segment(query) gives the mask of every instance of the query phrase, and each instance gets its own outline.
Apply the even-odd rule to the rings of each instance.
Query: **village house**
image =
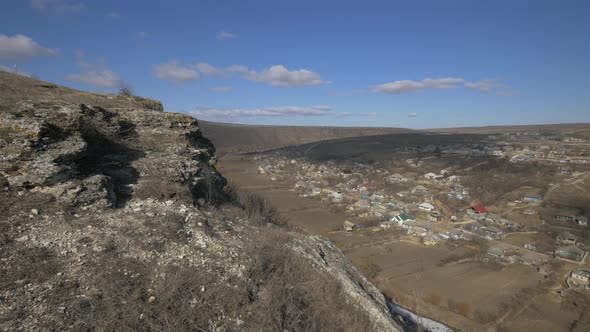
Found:
[[[456,199],[461,200],[464,198],[463,194],[455,192],[448,192],[446,196],[452,199]]]
[[[344,230],[347,231],[353,231],[356,225],[353,223],[347,220],[345,220],[343,226]]]
[[[444,216],[441,214],[434,213],[429,215],[429,220],[433,222],[442,222],[444,220]]]
[[[582,284],[587,286],[590,285],[590,271],[586,270],[576,270],[571,272],[571,276],[572,280],[579,284]]]
[[[338,192],[328,189],[324,189],[323,191],[327,193],[328,198],[332,200],[333,201],[341,201],[343,196],[344,195],[340,192]]]
[[[387,179],[388,182],[393,183],[401,183],[409,181],[409,179],[401,175],[396,173],[397,174],[390,175]]]
[[[541,196],[525,195],[520,196],[520,198],[521,201],[530,202],[539,202],[543,199],[542,198]]]
[[[545,157],[545,153],[541,151],[530,151],[526,153],[527,156],[531,158],[541,158]]]
[[[588,226],[589,224],[589,218],[585,216],[578,216],[576,219],[577,224],[581,226]]]
[[[435,208],[432,204],[425,202],[418,204],[418,208],[421,210],[428,211],[434,211],[435,209]]]
[[[572,222],[576,220],[575,216],[571,215],[555,215],[555,220],[559,221]]]
[[[474,214],[484,214],[488,212],[486,207],[485,206],[480,204],[481,205],[472,206],[469,210],[473,211]]]
[[[427,193],[430,191],[427,188],[421,185],[417,185],[412,189],[412,193],[421,194]]]
[[[486,226],[482,228],[485,233],[490,236],[495,238],[500,237],[502,236],[503,232],[502,230],[496,227],[492,226]]]
[[[409,215],[405,213],[402,213],[396,216],[389,220],[395,223],[399,226],[401,227],[405,224],[404,223],[411,221],[415,221],[415,217]]]
[[[454,184],[449,186],[449,190],[453,192],[462,193],[465,191],[465,187],[461,186],[463,185],[455,184]]]
[[[535,251],[537,250],[537,248],[534,244],[528,243],[527,243],[523,245],[524,248]]]
[[[356,209],[367,209],[371,207],[371,205],[368,201],[362,200],[358,200],[354,205]]]
[[[408,230],[408,234],[419,236],[423,237],[427,235],[430,230],[430,226],[416,221],[409,221],[405,223],[404,223],[402,227]]]
[[[430,180],[434,179],[437,175],[437,174],[431,172],[424,175],[425,178]]]
[[[558,234],[556,238],[558,242],[565,244],[571,245],[575,245],[577,241],[577,236],[574,235],[568,232],[562,232]]]
[[[388,196],[388,195],[382,192],[374,192],[370,197],[370,199],[375,200],[382,200],[387,198]]]
[[[452,175],[448,177],[445,179],[449,182],[456,182],[460,181],[461,177],[457,175]]]
[[[341,171],[341,175],[343,178],[347,178],[352,176],[353,174],[352,170],[349,169],[345,169]]]
[[[510,160],[510,161],[515,162],[521,162],[530,160],[530,157],[527,156],[522,154],[516,154],[518,155],[514,155]]]
[[[555,150],[554,153],[555,155],[564,156],[569,155],[570,152],[569,149],[566,148],[562,146]]]
[[[313,188],[312,188],[310,192],[307,194],[310,196],[316,196],[320,194],[322,190],[319,188],[315,187]]]
[[[307,183],[306,183],[303,181],[298,181],[294,186],[295,190],[296,189],[302,188],[303,189],[307,187]]]

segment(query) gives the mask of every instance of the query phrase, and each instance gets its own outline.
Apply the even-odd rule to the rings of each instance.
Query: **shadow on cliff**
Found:
[[[140,175],[136,168],[132,166],[132,162],[146,156],[143,151],[128,146],[137,136],[134,123],[114,119],[114,114],[99,107],[90,108],[82,103],[81,108],[83,115],[81,121],[82,136],[88,145],[84,157],[78,160],[78,170],[80,176],[85,177],[96,174],[103,174],[112,178],[115,193],[117,200],[117,207],[123,207],[131,197],[133,192],[132,185],[137,183]]]

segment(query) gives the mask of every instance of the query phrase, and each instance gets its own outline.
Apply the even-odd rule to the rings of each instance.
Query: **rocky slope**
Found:
[[[245,330],[356,330],[396,331],[401,329],[389,312],[382,294],[358,272],[327,239],[290,232],[272,223],[272,210],[256,197],[230,189],[215,168],[214,147],[201,133],[196,120],[187,115],[164,112],[151,100],[147,109],[141,98],[92,95],[97,104],[86,103],[91,98],[84,93],[56,86],[65,93],[62,101],[58,95],[33,94],[2,100],[0,115],[0,330],[209,330],[222,331]],[[3,73],[0,77],[1,96],[16,89],[35,91],[33,86],[46,83]],[[13,83],[14,89],[5,91]]]

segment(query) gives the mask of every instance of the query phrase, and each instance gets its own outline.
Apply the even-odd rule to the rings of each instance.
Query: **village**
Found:
[[[349,218],[342,220],[342,227],[333,232],[395,232],[400,240],[418,243],[424,246],[434,246],[453,242],[480,243],[480,249],[485,250],[480,260],[503,264],[520,264],[528,266],[543,275],[561,279],[553,274],[567,262],[570,267],[562,285],[564,290],[579,286],[590,290],[590,270],[587,266],[586,258],[590,244],[588,215],[572,209],[553,209],[543,206],[548,195],[565,184],[583,182],[590,173],[590,146],[587,141],[575,138],[527,133],[489,135],[481,143],[438,146],[434,144],[416,147],[404,147],[392,152],[396,159],[392,162],[368,163],[330,160],[319,162],[309,161],[304,154],[282,149],[250,157],[258,166],[258,172],[267,176],[273,181],[287,183],[299,196],[324,202],[334,211],[345,211]],[[474,177],[475,168],[496,159],[515,164],[531,163],[542,164],[553,173],[551,179],[560,182],[547,184],[547,188],[522,187],[504,194],[490,205],[483,204],[479,197],[474,196],[464,180]],[[461,160],[456,163],[444,163],[445,168],[436,169],[439,160]]]

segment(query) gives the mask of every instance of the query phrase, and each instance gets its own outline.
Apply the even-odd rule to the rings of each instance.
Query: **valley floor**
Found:
[[[277,208],[280,215],[291,226],[299,229],[305,233],[323,235],[335,243],[360,270],[364,272],[383,293],[422,316],[430,317],[456,328],[467,331],[496,331],[499,324],[505,330],[572,331],[583,327],[586,317],[581,317],[551,290],[539,291],[543,276],[528,266],[514,265],[501,267],[475,259],[461,260],[451,263],[441,264],[448,256],[459,256],[472,249],[460,246],[444,245],[428,247],[408,241],[389,231],[374,232],[370,229],[354,232],[341,231],[343,221],[352,219],[342,211],[332,211],[327,204],[308,198],[301,197],[280,181],[271,181],[268,177],[257,173],[257,165],[239,156],[227,156],[220,161],[218,168],[228,179],[246,189],[263,195]],[[464,308],[464,315],[448,309],[460,305]]]

